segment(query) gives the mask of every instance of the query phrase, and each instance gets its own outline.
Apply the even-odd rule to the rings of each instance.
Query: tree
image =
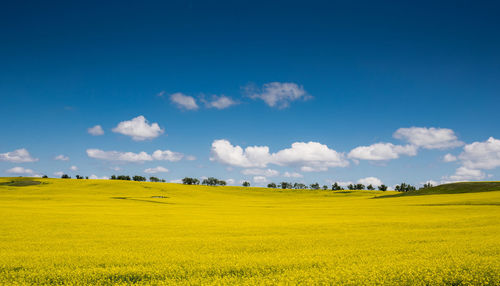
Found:
[[[307,189],[307,186],[305,184],[301,183],[294,183],[293,188],[296,189]]]
[[[285,182],[281,182],[279,186],[283,189],[291,189],[293,187],[291,183]]]
[[[276,188],[277,187],[275,183],[271,182],[273,183],[270,183],[266,186],[269,188]]]
[[[223,186],[226,185],[226,182],[222,180],[219,180],[213,177],[209,177],[209,178],[203,180],[202,183],[203,185],[214,186],[219,185]]]
[[[48,176],[47,175],[43,175],[42,178],[48,178]]]
[[[65,174],[64,174],[60,177],[63,179],[71,179],[71,177],[69,175]]]
[[[160,182],[160,179],[156,177],[153,176],[148,179],[152,182]]]
[[[372,184],[369,185],[365,188],[368,190],[375,190],[375,189],[372,185]]]
[[[186,177],[182,179],[183,184],[192,185],[199,185],[200,183],[200,181],[196,178],[194,178]]]
[[[314,183],[310,185],[310,188],[316,190],[320,189],[320,187],[319,183]]]
[[[378,186],[378,189],[381,191],[387,191],[388,187],[386,185],[382,184],[383,185]]]
[[[118,180],[131,180],[130,176],[126,175],[120,175],[115,178]]]
[[[82,179],[85,177],[78,175],[76,175],[76,179]]]
[[[136,175],[131,178],[135,181],[146,181],[146,178],[142,176]]]
[[[117,179],[116,175],[113,174],[110,178],[112,180],[116,180]]]
[[[350,184],[346,187],[350,190],[355,190],[355,186],[352,184]]]
[[[424,189],[433,187],[433,185],[429,182],[427,183],[425,183],[421,189]]]
[[[355,190],[364,190],[365,189],[365,185],[361,184],[360,185],[359,183],[355,185]]]
[[[327,184],[326,186],[325,184],[323,187],[323,190],[327,190],[328,188]]]
[[[416,189],[415,187],[409,184],[404,183],[400,183],[402,184],[396,186],[395,189],[396,191],[401,192],[406,192],[415,191]]]
[[[88,176],[86,176],[85,179],[88,179]]]
[[[343,190],[343,189],[336,181],[332,186],[332,190],[334,191]]]
[[[250,182],[246,181],[245,180],[242,184],[242,186],[246,187],[250,187]]]

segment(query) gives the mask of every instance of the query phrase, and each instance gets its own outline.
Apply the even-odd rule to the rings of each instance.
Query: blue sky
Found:
[[[0,144],[0,176],[46,174],[55,178],[59,172],[101,177],[117,174],[156,176],[172,181],[187,176],[214,176],[237,184],[246,179],[254,185],[264,185],[268,182],[293,181],[328,183],[333,182],[381,182],[392,186],[402,181],[417,184],[431,180],[437,183],[462,180],[500,180],[500,70],[499,3],[494,1],[421,1],[414,3],[399,1],[306,1],[302,2],[232,1],[189,1],[127,2],[123,1],[41,2],[22,1],[4,4],[0,12],[0,86],[2,133]],[[144,160],[119,157],[124,152],[145,153]],[[102,126],[103,135],[89,135],[88,128]],[[144,171],[159,166],[170,171],[152,174]],[[155,156],[157,150],[174,152]],[[54,160],[60,154],[69,160]],[[300,177],[284,177],[286,172],[293,174]]]

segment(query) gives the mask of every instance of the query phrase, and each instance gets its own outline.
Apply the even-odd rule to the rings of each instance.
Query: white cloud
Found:
[[[447,154],[443,157],[443,161],[446,162],[452,162],[457,161],[457,157],[449,153]]]
[[[153,157],[145,152],[136,153],[130,152],[106,151],[95,149],[87,149],[86,151],[88,156],[92,158],[111,161],[135,162],[141,163],[147,161],[152,161]]]
[[[227,179],[226,182],[228,185],[234,185],[235,184],[235,180],[231,178],[229,179]]]
[[[444,128],[437,128],[413,127],[408,128],[401,128],[396,131],[393,135],[394,138],[408,141],[410,144],[427,149],[443,149],[457,147],[463,145],[463,142],[459,141],[453,130]]]
[[[121,168],[116,166],[112,167],[109,168],[112,170],[117,171],[121,170]]]
[[[184,154],[167,150],[157,150],[153,152],[152,157],[153,159],[158,160],[162,160],[174,162],[181,160],[184,156]]]
[[[170,100],[179,108],[187,110],[195,110],[199,108],[197,104],[195,99],[191,96],[184,95],[184,94],[179,92],[171,95],[170,96]]]
[[[73,166],[70,167],[70,170],[73,171],[78,171],[79,170],[78,167],[73,165]]]
[[[266,177],[264,176],[254,176],[253,178],[253,182],[257,184],[264,184],[268,181]]]
[[[33,175],[35,173],[32,169],[28,169],[23,167],[14,167],[12,168],[7,170],[6,173],[15,174],[24,174]]]
[[[61,171],[57,171],[59,172],[54,172],[53,174],[58,177],[60,177],[65,173]]]
[[[132,120],[120,122],[116,127],[112,129],[113,132],[118,133],[129,136],[131,136],[133,140],[138,141],[142,141],[155,138],[161,135],[165,131],[156,123],[152,123],[150,126],[144,116],[141,115],[132,119]]]
[[[375,177],[367,177],[365,178],[359,179],[357,182],[366,186],[370,185],[370,184],[375,187],[382,185],[384,183],[381,180]]]
[[[279,175],[280,174],[279,171],[272,169],[245,169],[241,171],[242,174],[247,175],[259,175],[269,177],[274,177]]]
[[[171,180],[170,183],[175,183],[182,184],[182,182],[183,184],[182,179],[173,179],[175,180]]]
[[[32,158],[30,154],[27,149],[23,148],[22,149],[18,149],[10,152],[4,153],[0,153],[0,161],[6,161],[15,163],[34,162],[38,161],[38,158]]]
[[[95,126],[88,128],[87,131],[90,134],[94,136],[99,136],[104,134],[104,132],[101,126],[102,125],[95,125]]]
[[[410,145],[401,146],[403,145],[395,145],[391,143],[377,143],[367,146],[360,146],[355,148],[349,152],[348,157],[352,159],[369,160],[386,160],[397,159],[401,155],[415,156],[417,152],[417,147]]]
[[[187,157],[186,155],[186,160],[191,161],[197,160],[196,159],[196,157],[192,155],[188,155]]]
[[[224,109],[234,105],[237,104],[234,100],[229,97],[223,95],[219,96],[213,95],[211,101],[206,101],[205,104],[208,108]]]
[[[67,161],[69,160],[69,157],[65,156],[61,154],[59,155],[55,157],[54,156],[54,160]]]
[[[131,162],[142,163],[146,161],[152,161],[154,160],[175,162],[181,160],[184,156],[184,154],[167,150],[158,150],[154,151],[151,155],[143,151],[138,153],[129,152],[109,151],[105,151],[98,149],[87,149],[86,151],[88,156],[92,158],[110,161],[119,162]],[[117,166],[113,170],[120,170]]]
[[[233,166],[244,167],[257,167],[262,168],[266,167],[269,163],[282,166],[288,166],[292,165],[301,166],[301,170],[306,171],[325,171],[330,167],[344,167],[350,163],[344,159],[344,155],[326,147],[328,146],[315,142],[296,142],[292,144],[291,148],[284,149],[272,154],[269,151],[269,147],[265,146],[249,146],[244,149],[239,146],[234,146],[228,141],[223,139],[213,141],[211,151],[211,161],[216,161]]]
[[[306,100],[312,97],[307,93],[302,86],[300,86],[295,83],[289,83],[271,82],[263,85],[262,89],[258,90],[252,87],[246,87],[248,93],[250,98],[255,99],[262,99],[269,107],[285,108],[289,106],[291,101],[295,101],[301,99]]]
[[[169,172],[169,170],[161,166],[158,166],[154,168],[148,168],[143,171],[146,173],[152,174],[159,173],[164,173]]]
[[[246,147],[244,151],[240,146],[234,146],[228,141],[223,139],[213,141],[211,149],[211,153],[212,155],[210,159],[212,161],[218,161],[222,163],[234,166],[243,167],[266,167],[271,160],[271,156],[269,153],[269,148],[266,146],[254,146]]]
[[[290,178],[303,178],[303,175],[299,173],[295,172],[286,172],[282,175],[285,177]]]
[[[470,169],[466,167],[462,166],[457,169],[454,175],[443,177],[443,183],[459,182],[462,181],[479,180],[483,179],[487,176],[480,170],[474,169]]]
[[[276,153],[272,154],[273,160],[271,161],[275,164],[283,166],[296,165],[301,166],[301,170],[306,172],[313,171],[325,171],[330,167],[345,167],[349,165],[349,162],[344,158],[344,154],[331,149],[326,145],[315,142],[296,142],[291,145],[291,148],[283,149]]]
[[[464,147],[463,151],[459,156],[459,158],[462,162],[465,167],[472,169],[492,169],[500,166],[500,140],[490,137],[487,141],[483,142],[474,142],[465,146]]]
[[[98,179],[107,180],[110,178],[106,176],[102,176],[100,177],[94,174],[93,173],[90,177],[89,175],[89,179]]]

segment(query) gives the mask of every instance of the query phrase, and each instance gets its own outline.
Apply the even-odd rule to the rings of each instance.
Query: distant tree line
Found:
[[[272,182],[267,184],[267,188],[294,189],[306,189],[317,190],[321,189],[326,190],[330,189],[334,191],[345,190],[339,183],[335,182],[330,187],[326,185],[320,186],[318,182],[308,185],[301,183],[282,182],[278,184]],[[196,178],[186,177],[182,179],[182,183],[186,185],[201,185],[199,184],[210,186],[223,186],[227,185],[226,181],[217,179],[218,178],[212,177],[206,178],[201,181]],[[388,187],[384,184],[380,185],[376,188],[371,184],[366,186],[360,183],[354,184],[350,183],[347,187],[348,190],[372,190],[387,191]],[[137,175],[131,177],[127,175],[112,175],[109,179],[114,180],[140,181],[138,182],[147,181],[146,177]],[[395,186],[395,191],[402,192],[406,192],[417,191],[416,187],[406,183],[402,183]],[[148,178],[150,182],[166,182],[165,180],[152,176]],[[432,183],[425,183],[419,190],[433,187]],[[242,181],[242,186],[247,187],[251,186],[249,181]],[[76,175],[76,179],[88,179],[88,176]],[[63,179],[71,179],[71,176],[64,174],[60,177]],[[48,178],[45,174],[42,178]]]
[[[126,175],[112,175],[110,178],[110,180],[125,180],[130,181],[130,180],[142,182],[140,181],[146,181],[146,177],[142,176],[136,175],[131,178],[130,176]],[[152,176],[148,178],[150,182],[167,182],[163,179],[157,178],[157,177]]]

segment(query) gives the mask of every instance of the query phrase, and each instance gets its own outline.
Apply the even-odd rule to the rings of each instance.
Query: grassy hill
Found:
[[[416,196],[423,195],[446,194],[451,194],[470,193],[483,192],[500,191],[500,182],[496,182],[464,182],[445,184],[410,192],[394,194],[386,197],[403,196]]]
[[[177,184],[98,180],[0,178],[0,285],[40,285],[49,284],[94,285],[251,284],[319,284],[366,285],[374,284],[403,285],[459,285],[500,284],[500,210],[500,191],[462,193],[446,196],[407,196],[384,200],[373,200],[373,196],[387,196],[394,192],[363,191],[339,192],[316,190],[274,190],[262,188],[188,186]]]

